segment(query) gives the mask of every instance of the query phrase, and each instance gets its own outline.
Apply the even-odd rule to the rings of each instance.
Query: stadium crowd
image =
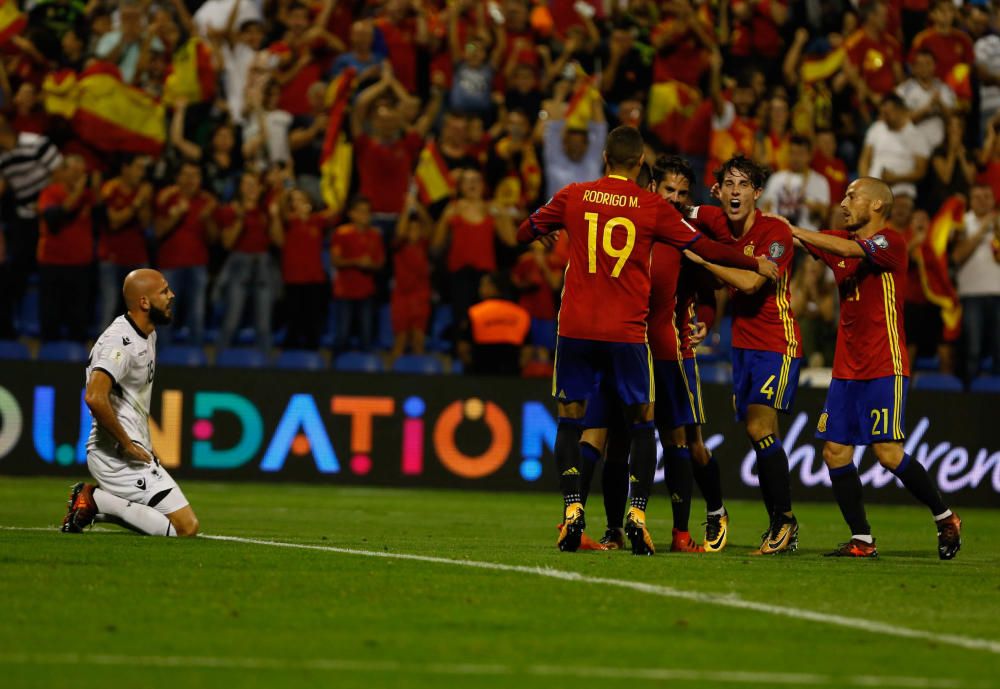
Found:
[[[0,338],[86,341],[123,311],[119,286],[130,269],[151,264],[162,271],[177,295],[177,323],[162,339],[223,348],[242,343],[262,348],[386,351],[388,357],[437,348],[475,368],[475,344],[517,346],[520,356],[505,372],[548,375],[566,244],[517,249],[514,228],[565,184],[602,176],[605,133],[619,123],[641,127],[651,161],[661,152],[680,153],[703,175],[694,200],[710,202],[711,172],[740,151],[772,170],[758,206],[810,230],[844,225],[838,205],[851,178],[871,174],[890,184],[897,200],[889,224],[907,234],[911,255],[906,324],[911,351],[931,366],[972,379],[987,365],[1000,375],[1000,41],[1000,12],[993,3],[944,0],[500,0],[496,2],[417,0],[160,0],[1,0],[0,5],[0,186],[3,192],[0,244]],[[809,365],[830,367],[837,317],[832,276],[820,263],[798,261],[791,291]],[[500,311],[506,327],[491,327]]]

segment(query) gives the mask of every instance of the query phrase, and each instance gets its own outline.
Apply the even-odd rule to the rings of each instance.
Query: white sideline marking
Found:
[[[200,538],[211,540],[371,557],[413,561],[496,571],[512,572],[568,581],[627,589],[660,597],[681,599],[704,604],[751,611],[897,637],[917,639],[974,650],[983,650],[1000,655],[1000,641],[949,634],[942,634],[880,622],[790,607],[786,607],[742,599],[734,595],[718,595],[677,589],[672,587],[641,582],[588,576],[574,572],[543,567],[533,567],[484,561],[455,559],[406,553],[399,553],[267,540],[233,536],[200,534]],[[55,528],[0,526],[0,530],[27,531],[55,531]]]
[[[95,654],[0,653],[0,664],[41,665],[75,665],[176,668],[198,668],[248,670],[360,672],[471,676],[524,676],[596,678],[736,684],[884,687],[904,689],[990,689],[988,683],[918,677],[861,675],[845,676],[811,673],[788,673],[737,671],[710,671],[674,668],[617,668],[602,666],[568,666],[529,665],[520,667],[500,664],[450,663],[413,664],[390,661],[365,661],[330,658],[296,659],[253,657],[171,656],[146,656]]]

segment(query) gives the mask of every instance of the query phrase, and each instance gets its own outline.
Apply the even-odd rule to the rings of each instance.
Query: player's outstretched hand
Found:
[[[777,279],[778,275],[778,265],[765,257],[757,257],[758,268],[757,273],[773,281]]]
[[[152,463],[153,459],[147,450],[139,444],[133,441],[122,448],[123,458],[127,461],[147,464]]]
[[[685,249],[683,253],[686,258],[697,265],[704,265],[707,263],[704,258],[697,254],[687,249]]]
[[[708,329],[706,324],[702,322],[691,323],[689,332],[690,342],[692,346],[698,345],[705,340],[708,332]]]
[[[554,232],[539,236],[536,240],[538,242],[546,249],[550,249],[555,246],[559,238],[560,231],[558,230]]]

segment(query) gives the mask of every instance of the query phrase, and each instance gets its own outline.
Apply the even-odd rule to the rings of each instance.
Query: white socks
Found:
[[[130,502],[97,487],[92,494],[99,513],[122,521],[124,525],[147,535],[176,536],[176,532],[167,517],[153,508],[134,502]]]

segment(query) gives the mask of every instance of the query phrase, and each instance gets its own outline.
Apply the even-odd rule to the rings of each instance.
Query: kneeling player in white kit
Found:
[[[115,319],[95,343],[88,362],[85,400],[94,418],[87,446],[87,462],[90,473],[97,481],[97,485],[78,483],[73,487],[61,531],[68,533],[79,533],[95,521],[115,523],[144,534],[170,536],[195,536],[198,530],[198,520],[178,485],[161,465],[153,453],[148,421],[156,358],[156,326],[171,323],[174,295],[163,275],[154,270],[142,269],[131,272],[125,279],[123,290],[127,313]]]

